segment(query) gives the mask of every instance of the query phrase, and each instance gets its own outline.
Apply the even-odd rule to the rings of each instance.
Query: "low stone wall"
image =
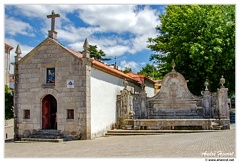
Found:
[[[14,119],[8,119],[10,120],[5,120],[5,134],[4,132],[5,136],[5,140],[12,140],[14,137]]]

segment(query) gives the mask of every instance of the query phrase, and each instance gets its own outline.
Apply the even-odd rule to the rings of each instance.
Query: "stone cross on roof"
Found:
[[[54,38],[52,39],[57,39],[57,32],[55,30],[55,18],[60,17],[60,14],[55,14],[54,10],[52,10],[52,14],[51,15],[47,15],[47,18],[51,18],[51,30],[47,31],[49,32],[49,37]]]
[[[55,25],[55,19],[56,17],[60,17],[60,15],[59,14],[55,14],[54,10],[52,10],[52,14],[51,15],[47,15],[47,18],[51,18],[51,30],[54,31]]]

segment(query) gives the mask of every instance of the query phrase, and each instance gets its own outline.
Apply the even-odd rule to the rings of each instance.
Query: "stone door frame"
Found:
[[[48,94],[44,96],[42,100],[42,129],[57,129],[57,101],[55,97],[49,94]]]
[[[57,103],[57,110],[59,111],[61,108],[61,99],[62,101],[60,93],[56,90],[51,88],[45,88],[43,89],[42,89],[36,93],[35,98],[34,96],[35,100],[32,106],[32,108],[38,108],[37,112],[38,112],[39,115],[37,119],[38,127],[35,127],[35,129],[42,129],[42,101],[45,96],[50,95],[51,95],[56,99]],[[59,123],[57,118],[58,127],[59,129]]]

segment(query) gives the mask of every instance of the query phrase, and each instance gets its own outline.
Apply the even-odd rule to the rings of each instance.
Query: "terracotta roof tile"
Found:
[[[11,50],[15,47],[10,46],[9,44],[5,43],[5,47],[7,47]]]
[[[145,79],[150,81],[154,83],[156,82],[154,81],[153,80],[142,75],[136,74],[132,72],[126,74],[119,70],[111,67],[103,63],[96,60],[93,60],[92,63],[93,66],[97,67],[102,70],[112,74],[115,75],[119,76],[120,77],[132,80],[138,83],[139,84],[143,83]],[[82,54],[71,49],[67,49],[71,52],[81,58],[84,56]]]
[[[132,80],[136,82],[137,80],[126,74],[122,72],[107,65],[106,65],[103,63],[96,60],[93,60],[92,63],[92,65],[101,69],[104,71],[108,72],[114,75],[120,76],[120,77]],[[71,49],[68,49],[70,52],[76,55],[81,58],[84,56],[82,54]]]
[[[81,58],[84,56],[80,53],[68,48],[69,51]]]
[[[92,63],[94,65],[110,72],[114,74],[116,74],[125,78],[127,78],[133,80],[134,80],[132,77],[122,72],[107,65],[105,65],[105,64],[100,62],[96,60],[93,60]]]
[[[130,72],[126,74],[130,76],[141,83],[145,81],[145,79],[151,81],[149,82],[155,83],[155,81],[149,78],[142,75],[133,73],[134,72]]]

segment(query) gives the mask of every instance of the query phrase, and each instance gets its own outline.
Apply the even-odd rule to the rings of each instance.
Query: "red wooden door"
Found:
[[[51,127],[50,114],[50,96],[46,96],[42,101],[42,129],[49,129]]]

